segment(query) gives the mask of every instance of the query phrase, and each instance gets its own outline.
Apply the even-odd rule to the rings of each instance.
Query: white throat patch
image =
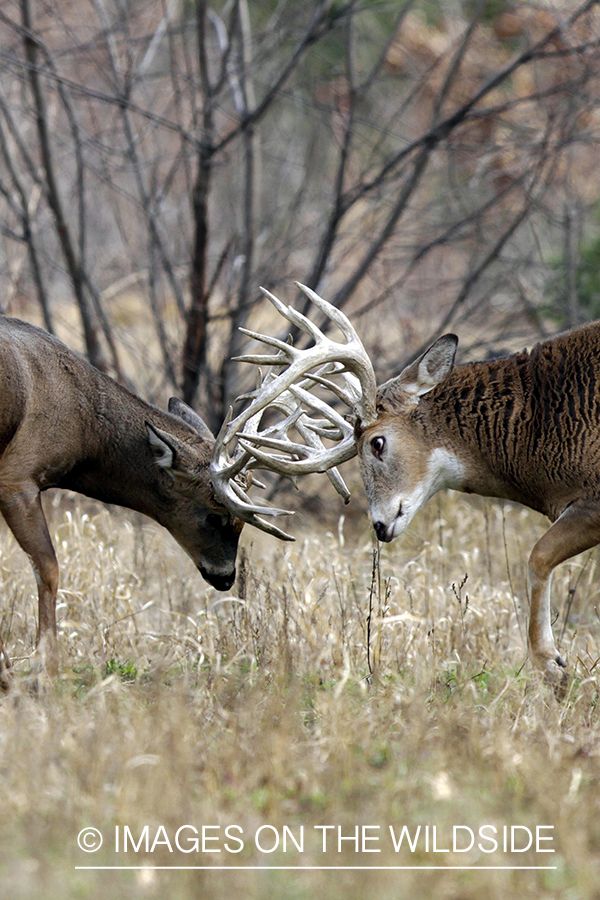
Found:
[[[375,501],[370,508],[371,516],[374,523],[383,522],[387,528],[388,541],[402,534],[415,515],[437,491],[447,488],[461,489],[464,482],[465,467],[454,454],[443,448],[435,448],[430,454],[425,474],[422,480],[416,484],[410,492],[405,494],[397,493],[383,503]]]

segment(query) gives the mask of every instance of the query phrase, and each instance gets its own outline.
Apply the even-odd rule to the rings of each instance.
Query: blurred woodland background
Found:
[[[0,310],[44,325],[102,369],[160,405],[178,393],[218,429],[227,408],[256,375],[229,358],[246,349],[239,325],[258,331],[283,327],[258,294],[259,284],[303,308],[292,281],[297,278],[346,311],[364,340],[380,380],[390,377],[444,330],[459,333],[463,360],[513,350],[600,314],[600,10],[596,2],[516,3],[482,0],[0,0]],[[54,689],[33,694],[21,678],[0,704],[0,895],[16,900],[111,897],[115,900],[230,900],[435,897],[439,900],[600,900],[600,582],[597,550],[560,567],[554,582],[555,633],[573,675],[563,703],[530,682],[525,663],[526,560],[542,517],[509,504],[438,494],[402,539],[384,548],[381,567],[366,517],[345,536],[343,518],[325,496],[318,521],[296,544],[282,544],[246,528],[234,594],[217,594],[158,526],[60,496],[46,503],[61,571],[58,611],[62,672]],[[348,836],[359,823],[416,827],[430,821],[447,835],[455,824],[552,826],[556,855],[394,852],[391,844],[375,859],[345,848],[265,857],[248,843],[240,857],[139,852],[115,855],[109,843],[116,827],[177,826],[241,822],[246,836],[265,826],[315,829],[337,822]],[[3,637],[18,668],[27,671],[35,632],[37,593],[33,574],[8,530],[0,527]],[[93,825],[106,839],[94,858],[79,849],[76,836]],[[92,863],[108,870],[79,871]]]
[[[83,351],[92,363],[160,404],[173,392],[198,408],[214,429],[241,388],[246,369],[229,360],[244,348],[238,325],[263,328],[267,313],[256,289],[262,284],[294,303],[293,279],[302,280],[349,314],[371,353],[380,379],[390,376],[444,330],[456,330],[471,357],[513,348],[600,314],[600,165],[600,12],[596,2],[510,3],[503,0],[330,0],[300,3],[295,0],[1,0],[0,9],[0,306],[3,312],[32,319]]]

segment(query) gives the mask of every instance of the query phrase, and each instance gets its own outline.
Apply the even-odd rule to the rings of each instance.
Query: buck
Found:
[[[164,526],[191,558],[207,582],[223,592],[234,584],[236,552],[244,521],[284,540],[291,537],[260,516],[282,515],[285,511],[254,504],[246,493],[256,462],[240,448],[230,453],[232,440],[239,431],[246,436],[257,435],[259,416],[228,418],[216,439],[199,415],[175,397],[170,401],[168,413],[150,405],[90,365],[53,336],[18,319],[0,316],[0,512],[33,566],[38,588],[38,642],[40,657],[51,674],[57,670],[56,634],[57,560],[39,496],[49,488],[65,488],[111,504],[142,512]],[[10,664],[0,641],[0,676]],[[276,428],[264,433],[279,434]]]
[[[304,427],[325,435],[335,425],[341,438],[327,449],[292,442],[286,434],[274,438],[256,433],[240,441],[264,465],[289,476],[325,470],[357,454],[375,532],[380,541],[388,542],[401,535],[415,515],[436,492],[445,488],[515,501],[547,515],[552,524],[532,548],[528,564],[529,621],[528,640],[532,663],[553,682],[562,681],[566,663],[557,650],[552,631],[550,598],[552,574],[558,564],[600,543],[600,323],[590,324],[505,358],[454,366],[458,338],[450,333],[439,338],[421,357],[377,389],[372,363],[347,317],[308,288],[298,285],[320,310],[341,329],[346,342],[335,343],[303,315],[264,291],[283,317],[311,336],[315,344],[304,350],[263,334],[247,333],[277,350],[276,354],[242,356],[243,360],[264,365],[269,361],[280,372],[274,380],[282,396],[293,396],[304,418]],[[340,424],[338,413],[315,394],[317,384],[332,391],[352,409],[354,426]]]

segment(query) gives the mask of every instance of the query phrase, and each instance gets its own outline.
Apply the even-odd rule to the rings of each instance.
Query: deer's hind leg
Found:
[[[38,624],[37,643],[40,660],[49,675],[54,677],[58,672],[58,659],[56,613],[56,602],[58,586],[58,563],[43,511],[39,492],[35,486],[26,485],[8,490],[4,487],[0,488],[0,510],[18,543],[28,556],[32,565],[36,579],[38,592]]]
[[[0,635],[0,691],[7,691],[10,689],[11,681],[11,664],[10,659],[4,645],[2,637]]]
[[[552,631],[550,596],[553,570],[561,563],[595,546],[600,543],[600,501],[576,501],[565,510],[534,546],[529,559],[528,570],[528,581],[530,604],[530,616],[528,632],[529,651],[535,667],[553,682],[561,681],[561,669],[567,665],[557,650]]]

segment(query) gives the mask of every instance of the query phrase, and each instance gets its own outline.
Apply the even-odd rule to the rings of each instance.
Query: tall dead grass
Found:
[[[60,608],[61,677],[56,685],[35,695],[22,678],[0,703],[0,895],[8,899],[204,897],[297,898],[431,897],[455,900],[490,898],[600,898],[600,642],[598,553],[582,556],[558,571],[554,584],[555,628],[573,672],[568,694],[562,704],[531,678],[524,659],[524,561],[544,523],[534,515],[508,505],[444,495],[422,512],[409,535],[376,554],[367,524],[358,540],[324,532],[284,547],[247,528],[236,590],[225,596],[207,587],[170,538],[158,528],[90,504],[56,505],[50,510],[61,569]],[[35,581],[9,533],[0,533],[0,562],[3,584],[2,629],[18,670],[26,674],[35,630]],[[519,838],[541,825],[555,853],[496,851],[479,839],[468,853],[452,847],[454,825],[465,840],[483,826],[520,826]],[[105,842],[96,854],[79,849],[77,835],[88,825],[99,829]],[[403,825],[420,840],[395,852],[390,827],[397,837]],[[194,850],[192,828],[176,833],[185,824],[205,834],[205,852]],[[122,850],[126,825],[139,848]],[[143,866],[95,871],[77,866]],[[156,867],[221,865],[226,869]]]

